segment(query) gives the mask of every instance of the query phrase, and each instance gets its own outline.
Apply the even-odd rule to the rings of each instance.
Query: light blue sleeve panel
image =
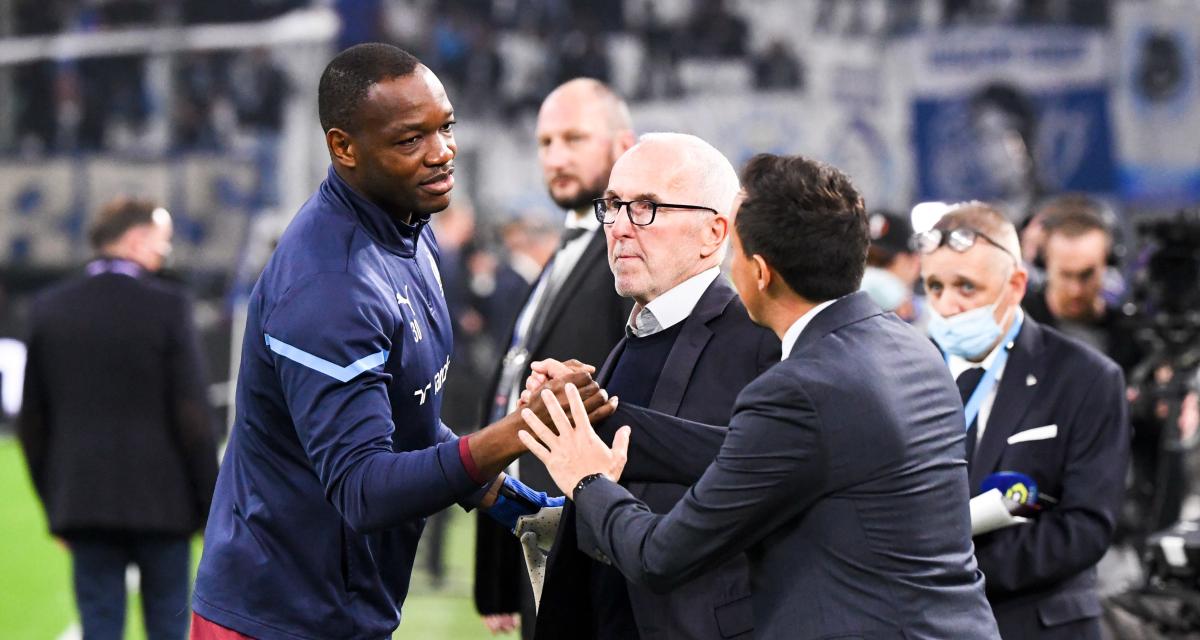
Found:
[[[340,382],[348,382],[361,373],[383,365],[387,360],[389,352],[385,350],[366,356],[346,366],[342,367],[286,343],[266,333],[265,338],[267,346],[275,353],[285,358],[331,377]]]
[[[350,273],[330,272],[313,275],[293,286],[266,316],[262,328],[296,434],[330,501],[355,531],[368,532],[393,527],[416,518],[428,516],[458,501],[478,489],[466,473],[454,441],[443,441],[425,449],[397,452],[392,449],[395,428],[406,428],[410,421],[427,419],[420,416],[393,416],[389,393],[390,375],[383,370],[389,357],[399,357],[403,343],[392,344],[391,337],[397,328],[394,295]]]

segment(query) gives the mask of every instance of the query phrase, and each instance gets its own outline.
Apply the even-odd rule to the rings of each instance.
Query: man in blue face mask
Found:
[[[979,494],[988,477],[999,472],[1019,472],[1038,486],[1039,508],[1029,522],[975,537],[976,558],[985,575],[988,596],[1004,639],[1099,639],[1100,633],[1095,564],[1109,546],[1122,496],[1128,458],[1129,428],[1123,376],[1116,364],[1095,350],[1025,316],[1019,306],[1029,277],[1019,260],[1020,248],[1014,226],[993,207],[976,201],[953,206],[932,230],[916,236],[930,311],[929,334],[942,351],[963,399],[968,434],[966,455],[972,496]]]

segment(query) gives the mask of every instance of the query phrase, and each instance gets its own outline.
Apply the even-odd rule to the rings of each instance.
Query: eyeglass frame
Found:
[[[1007,248],[981,231],[969,226],[962,225],[948,229],[933,228],[913,235],[911,242],[919,253],[923,255],[928,255],[945,246],[958,253],[964,253],[974,246],[977,238],[981,238],[993,246],[1001,250],[1020,264],[1020,260]],[[971,234],[972,238],[969,244],[960,249],[950,244],[950,237],[957,232],[965,232]],[[923,237],[928,237],[935,232],[939,235],[938,240],[931,248],[926,249],[922,241]]]
[[[710,207],[695,205],[660,203],[644,199],[625,201],[614,198],[596,198],[592,200],[595,217],[601,224],[610,225],[615,224],[619,216],[620,211],[624,208],[632,225],[641,227],[648,226],[654,222],[659,208],[709,211],[715,215],[719,215],[718,211]],[[639,202],[648,204],[650,208],[650,220],[644,223],[636,222],[632,216],[632,205]],[[610,200],[615,205],[614,214],[611,221],[605,221],[605,214],[599,207],[604,206],[607,211]]]

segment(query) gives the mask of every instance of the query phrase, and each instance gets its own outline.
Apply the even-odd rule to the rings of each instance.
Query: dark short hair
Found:
[[[810,301],[832,300],[858,290],[864,270],[869,237],[863,199],[846,175],[834,167],[802,157],[759,154],[750,160],[742,171],[741,180],[745,196],[735,220],[735,228],[746,256],[758,254],[776,271],[793,291]]]
[[[324,70],[319,81],[318,94],[318,108],[320,123],[325,132],[333,128],[354,131],[354,117],[372,85],[382,81],[411,75],[421,63],[415,56],[395,46],[379,43],[367,43],[351,47],[341,52],[331,60]]]
[[[1056,233],[1068,237],[1076,237],[1093,230],[1102,232],[1110,241],[1113,235],[1112,222],[1107,218],[1105,206],[1098,200],[1085,194],[1075,193],[1068,193],[1050,199],[1040,206],[1034,216],[1040,216],[1046,238]]]
[[[149,200],[121,197],[111,201],[102,208],[89,230],[89,241],[92,248],[98,251],[118,240],[129,230],[135,227],[154,224],[153,213],[160,206]]]

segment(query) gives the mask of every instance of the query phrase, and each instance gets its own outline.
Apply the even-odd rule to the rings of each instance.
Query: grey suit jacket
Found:
[[[738,397],[729,430],[714,463],[668,515],[655,515],[620,485],[598,480],[575,496],[578,524],[597,540],[595,556],[612,561],[631,581],[666,590],[743,551],[749,559],[756,637],[794,640],[838,637],[884,639],[999,638],[971,547],[963,416],[957,390],[934,346],[891,313],[886,314],[859,292],[835,302],[812,319],[787,358],[751,383]]]

